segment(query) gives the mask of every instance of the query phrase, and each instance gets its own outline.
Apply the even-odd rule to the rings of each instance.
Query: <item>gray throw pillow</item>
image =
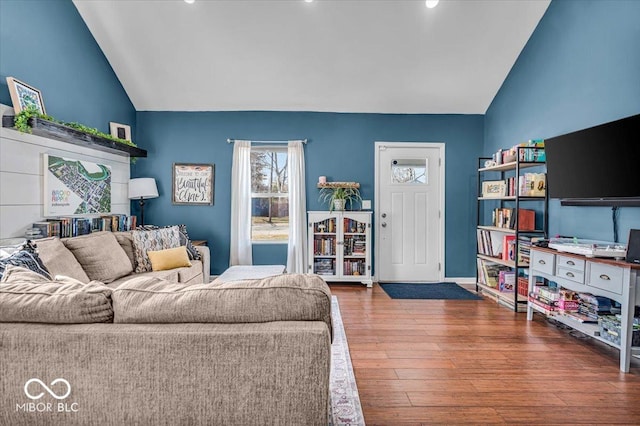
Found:
[[[90,280],[80,264],[73,254],[62,242],[58,237],[52,237],[43,239],[37,240],[36,245],[37,252],[40,257],[52,276],[59,275],[65,275],[76,279],[87,284]]]
[[[98,232],[87,235],[64,240],[64,244],[73,254],[91,280],[100,281],[104,283],[109,283],[121,277],[131,274],[133,270],[130,260],[122,247],[121,247],[113,233],[109,232]]]

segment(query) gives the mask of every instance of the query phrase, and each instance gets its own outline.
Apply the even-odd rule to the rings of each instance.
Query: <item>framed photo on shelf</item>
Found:
[[[35,108],[40,114],[46,114],[41,92],[36,88],[31,86],[12,77],[7,77],[6,79],[15,113],[17,114],[23,110],[29,108]]]
[[[121,124],[113,122],[110,122],[110,132],[111,136],[121,139],[131,141],[131,127],[128,125]]]
[[[506,183],[503,179],[498,181],[482,181],[482,198],[500,198],[506,196],[507,187]]]
[[[214,164],[197,164],[173,163],[173,169],[172,192],[172,203],[175,205],[213,205],[214,199]]]

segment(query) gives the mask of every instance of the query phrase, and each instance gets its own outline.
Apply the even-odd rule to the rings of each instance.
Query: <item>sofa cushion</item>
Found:
[[[114,235],[110,232],[98,232],[87,235],[71,238],[64,240],[65,246],[70,249],[90,279],[100,281],[104,283],[109,283],[119,278],[130,274],[133,270],[131,263],[124,250],[120,245]]]
[[[178,228],[176,225],[168,228],[162,228],[154,230],[138,230],[132,231],[132,235],[136,264],[135,273],[151,271],[152,269],[150,261],[147,252],[161,250],[178,247],[181,246]]]
[[[151,263],[153,271],[159,271],[191,266],[185,245],[179,247],[156,251],[148,251],[147,254]]]
[[[43,263],[47,268],[51,275],[65,275],[76,279],[87,284],[90,280],[80,264],[73,254],[62,242],[58,237],[52,237],[50,238],[41,239],[36,242],[37,251]]]
[[[170,283],[159,278],[145,277],[134,278],[114,289],[112,296],[114,312],[114,322],[125,323],[184,323],[191,322],[244,323],[282,321],[324,321],[331,328],[331,296],[327,284],[317,275],[285,274],[258,280],[239,281],[214,286],[210,284],[188,285]]]
[[[32,271],[46,278],[51,278],[48,270],[38,255],[31,249],[21,249],[0,260],[0,279],[2,279],[8,266],[20,266]]]
[[[87,284],[71,279],[67,282],[57,282],[53,281],[33,283],[20,281],[13,283],[1,283],[0,288],[0,322],[27,322],[60,324],[79,323],[111,322],[113,318],[113,312],[110,299],[111,289],[96,281],[92,281]]]
[[[47,283],[51,281],[51,279],[46,277],[27,268],[10,264],[6,266],[6,267],[0,279],[0,283],[8,283],[25,282],[37,284],[40,283]]]
[[[132,270],[134,270],[136,266],[135,259],[133,240],[131,232],[126,231],[124,232],[113,232],[113,233],[121,247],[122,247],[130,261],[132,265]]]
[[[107,285],[112,289],[116,288],[125,283],[133,279],[144,277],[150,277],[161,278],[169,282],[177,283],[179,280],[179,275],[181,268],[177,269],[162,271],[153,271],[145,272],[137,274],[132,274],[115,280]]]
[[[191,260],[191,266],[189,267],[177,268],[178,276],[178,281],[181,283],[188,283],[195,279],[199,279],[199,281],[194,281],[197,283],[203,283],[203,269],[202,262],[198,260]]]

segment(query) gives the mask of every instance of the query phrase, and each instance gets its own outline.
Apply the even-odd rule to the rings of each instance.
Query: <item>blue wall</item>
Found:
[[[12,105],[6,81],[8,75],[40,89],[47,113],[60,120],[80,123],[109,133],[109,120],[130,125],[135,132],[135,110],[108,62],[73,4],[70,0],[48,0],[10,1],[0,0],[0,103]]]
[[[359,181],[363,198],[374,200],[374,141],[389,141],[444,142],[446,146],[446,235],[445,272],[448,277],[469,277],[475,274],[475,206],[477,157],[482,153],[483,119],[482,115],[410,115],[291,112],[139,112],[137,116],[137,142],[149,152],[149,159],[141,159],[133,166],[132,175],[138,177],[156,177],[161,198],[150,200],[145,207],[145,221],[159,225],[186,223],[192,239],[208,239],[213,252],[212,273],[220,273],[228,267],[230,213],[232,146],[226,143],[227,138],[266,140],[310,139],[305,149],[307,192],[307,206],[309,210],[327,210],[318,201],[318,191],[315,187],[318,176],[326,175],[330,181]],[[171,170],[173,162],[215,163],[215,206],[174,206],[171,202]],[[254,264],[286,263],[286,245],[259,245],[254,247]]]
[[[487,112],[485,118],[484,152],[489,153],[529,139],[553,137],[640,113],[640,2],[635,0],[554,0],[525,47]],[[556,199],[550,202],[550,235],[562,234],[609,241],[613,240],[611,213],[610,207],[562,207]],[[619,220],[620,240],[626,243],[629,228],[640,228],[640,208],[621,208]],[[615,165],[602,165],[611,169],[615,174]]]

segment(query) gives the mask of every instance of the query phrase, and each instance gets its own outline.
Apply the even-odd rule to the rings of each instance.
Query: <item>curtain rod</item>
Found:
[[[250,140],[249,142],[253,143],[266,144],[282,144],[287,143],[290,141],[288,140]],[[227,143],[233,143],[238,139],[227,139]],[[306,139],[297,139],[300,140],[303,144],[307,144],[308,140]]]

